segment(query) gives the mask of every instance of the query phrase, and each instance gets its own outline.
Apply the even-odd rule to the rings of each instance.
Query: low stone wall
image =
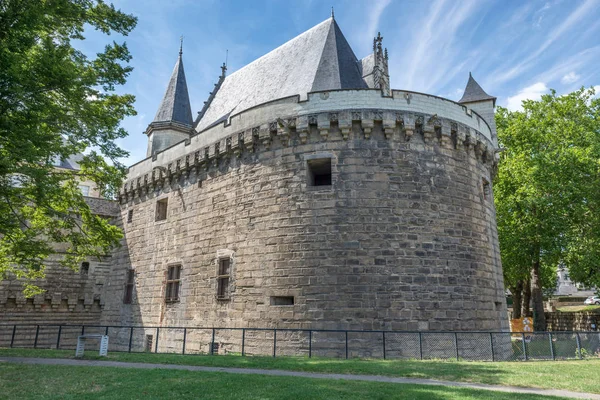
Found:
[[[547,328],[550,331],[593,331],[592,324],[595,324],[597,329],[600,322],[600,313],[588,312],[546,312]]]

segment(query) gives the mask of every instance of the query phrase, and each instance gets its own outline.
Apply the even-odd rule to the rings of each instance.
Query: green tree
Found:
[[[564,262],[574,280],[600,287],[600,218],[599,214],[600,196],[600,100],[594,97],[594,89],[583,89],[558,97],[555,91],[543,96],[541,101],[523,101],[523,111],[512,112],[500,107],[496,115],[499,142],[505,150],[501,153],[498,173],[495,179],[495,196],[500,244],[507,286],[512,289],[530,276],[535,329],[545,330],[546,324],[543,308],[542,291],[555,285],[557,266]]]
[[[125,44],[109,43],[94,59],[73,48],[73,41],[84,40],[84,28],[98,30],[108,35],[112,33],[128,35],[138,20],[99,0],[2,0],[0,4],[0,278],[16,277],[24,283],[26,295],[30,296],[42,290],[31,282],[43,277],[48,257],[58,245],[65,249],[64,266],[74,268],[84,257],[104,255],[123,237],[120,230],[92,213],[78,189],[79,180],[93,180],[105,197],[115,197],[126,171],[117,160],[127,154],[114,143],[127,134],[119,125],[123,117],[136,114],[133,108],[134,96],[115,94],[115,86],[124,84],[132,68],[127,65],[131,57]],[[74,154],[87,153],[80,164],[82,169],[76,173],[55,168],[53,164]]]

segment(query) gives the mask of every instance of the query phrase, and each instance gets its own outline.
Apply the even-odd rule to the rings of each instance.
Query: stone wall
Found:
[[[74,271],[60,266],[59,261],[61,257],[61,246],[56,245],[56,253],[48,260],[45,272],[45,279],[34,282],[46,292],[31,298],[25,298],[22,293],[23,287],[21,282],[13,277],[0,282],[0,324],[99,324],[101,311],[104,304],[102,296],[104,286],[108,281],[111,264],[111,255],[97,259],[87,259],[88,267]],[[86,201],[94,214],[112,218],[120,211],[117,202],[100,198],[86,197]]]
[[[593,331],[592,324],[596,325],[596,330],[598,330],[600,326],[600,313],[588,312],[546,312],[547,329],[550,331]]]
[[[250,124],[238,135],[212,134],[222,139],[198,150],[201,134],[133,167],[121,198],[121,223],[126,233],[122,248],[113,255],[112,282],[107,289],[103,323],[172,326],[261,327],[331,329],[440,330],[508,330],[492,193],[493,147],[480,132],[449,119],[441,113],[397,119],[395,111],[342,110],[300,119],[280,119],[274,124],[263,121],[256,130]],[[332,186],[309,186],[307,160],[331,158]],[[232,257],[229,299],[216,299],[218,260],[223,253]],[[168,265],[182,265],[179,302],[164,302]],[[135,269],[135,290],[132,304],[122,304],[126,270]],[[168,200],[168,215],[165,221],[155,221],[157,201]],[[271,305],[271,296],[293,296],[294,305]],[[477,121],[491,134],[485,121]],[[344,106],[340,96],[337,108]]]
[[[90,324],[99,323],[103,300],[101,296],[103,288],[107,281],[111,263],[110,257],[106,257],[101,260],[89,260],[89,269],[87,275],[81,271],[73,271],[60,266],[56,260],[61,254],[57,254],[48,264],[46,271],[46,278],[36,283],[46,292],[31,298],[25,298],[22,293],[22,283],[16,280],[9,280],[0,282],[0,320],[5,324]]]

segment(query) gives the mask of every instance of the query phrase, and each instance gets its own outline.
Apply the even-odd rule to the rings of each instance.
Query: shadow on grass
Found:
[[[245,357],[229,355],[193,355],[134,353],[109,353],[109,357],[99,357],[90,351],[86,353],[85,359],[93,360],[97,359],[139,363],[167,364],[235,368],[273,369],[321,373],[375,375],[429,379],[527,387],[552,388],[578,391],[600,393],[600,383],[594,373],[600,366],[600,360],[580,361],[575,360],[565,361],[503,362],[442,361],[438,360],[384,360],[308,358],[304,357]],[[74,351],[56,350],[0,349],[0,356],[38,357],[51,358],[74,358]]]
[[[234,375],[211,372],[197,372],[156,369],[133,369],[9,364],[0,366],[3,378],[0,382],[0,392],[7,398],[44,398],[78,399],[82,398],[107,399],[123,399],[138,398],[151,399],[174,398],[180,399],[197,398],[224,399],[291,399],[295,400],[316,399],[468,399],[478,398],[514,400],[515,394],[458,388],[416,385],[403,385],[388,383],[349,381],[256,375]],[[540,399],[548,397],[519,394],[520,399]]]

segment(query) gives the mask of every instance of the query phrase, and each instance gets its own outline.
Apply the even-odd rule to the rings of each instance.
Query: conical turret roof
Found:
[[[238,113],[260,104],[281,98],[296,95],[305,97],[308,92],[341,89],[358,89],[369,88],[362,77],[358,60],[333,17],[331,17],[235,72],[225,78],[205,112],[197,122],[196,131],[201,131]]]
[[[182,59],[182,54],[180,50],[179,55],[164,96],[153,122],[174,122],[191,126],[193,121],[189,97]]]
[[[496,98],[487,94],[477,82],[476,82],[471,73],[469,73],[469,79],[462,97],[458,102],[461,103],[467,103],[488,100],[492,100],[495,102]]]

